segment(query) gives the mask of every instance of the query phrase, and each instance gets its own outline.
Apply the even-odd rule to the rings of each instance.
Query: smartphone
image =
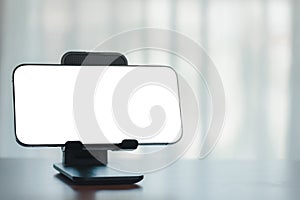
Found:
[[[170,144],[178,142],[182,135],[182,125],[178,81],[177,73],[171,67],[154,65],[116,66],[95,66],[57,65],[21,64],[14,69],[12,77],[13,87],[14,121],[15,133],[18,143],[24,146],[62,146],[68,141],[80,141],[84,144],[119,144],[125,139],[136,139],[140,145],[155,144]]]

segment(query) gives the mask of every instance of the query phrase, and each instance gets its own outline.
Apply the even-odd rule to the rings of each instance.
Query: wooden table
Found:
[[[0,200],[13,199],[54,199],[56,200],[65,199],[160,199],[241,199],[246,200],[270,199],[274,200],[279,199],[289,200],[294,199],[300,200],[300,162],[274,161],[266,161],[262,162],[254,161],[220,161],[198,160],[182,160],[169,167],[157,172],[145,175],[145,179],[136,185],[114,186],[76,186],[55,171],[51,164],[58,161],[27,159],[6,159],[2,158],[0,161]]]

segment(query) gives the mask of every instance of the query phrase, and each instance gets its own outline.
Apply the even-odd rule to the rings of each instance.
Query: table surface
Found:
[[[0,159],[0,200],[11,199],[87,199],[198,199],[270,199],[274,200],[279,199],[289,200],[294,199],[300,200],[300,162],[276,161],[220,161],[198,160],[183,160],[176,163],[169,167],[157,172],[145,175],[144,180],[135,185],[113,186],[76,186],[55,171],[51,165],[55,161],[31,159]]]

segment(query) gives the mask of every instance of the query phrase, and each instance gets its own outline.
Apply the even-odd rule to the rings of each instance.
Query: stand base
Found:
[[[53,165],[53,167],[62,174],[77,184],[91,185],[116,185],[133,184],[138,182],[142,180],[143,179],[143,175],[135,175],[123,173],[116,171],[105,166],[65,166],[61,163],[57,163]]]

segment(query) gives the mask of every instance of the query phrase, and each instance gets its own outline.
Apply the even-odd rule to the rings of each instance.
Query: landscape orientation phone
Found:
[[[13,76],[14,118],[16,139],[23,146],[62,146],[68,141],[80,141],[85,144],[119,144],[125,139],[135,139],[141,144],[171,144],[179,141],[182,135],[182,128],[180,102],[177,73],[170,67],[154,65],[148,66],[85,66],[21,64],[14,69]]]

